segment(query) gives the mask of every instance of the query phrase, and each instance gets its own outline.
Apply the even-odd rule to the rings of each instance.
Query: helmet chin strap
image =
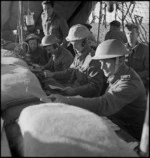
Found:
[[[115,63],[115,69],[114,74],[118,71],[119,59],[119,57],[117,57]]]

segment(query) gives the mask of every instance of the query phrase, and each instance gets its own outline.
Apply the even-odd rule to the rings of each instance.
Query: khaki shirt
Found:
[[[113,31],[108,31],[105,36],[105,40],[112,39],[116,39],[120,41],[124,44],[127,43],[127,39],[125,33],[121,31],[115,30]]]
[[[48,65],[47,63],[44,67],[44,70],[46,70],[46,69],[51,71],[54,72],[58,71],[62,71],[68,68],[69,68],[72,63],[74,59],[73,55],[66,49],[62,47],[60,47],[58,51],[59,51],[59,53],[57,57],[55,58],[52,57],[52,55],[48,63]]]
[[[134,137],[140,138],[143,126],[146,108],[146,92],[143,84],[139,76],[133,69],[128,67],[125,65],[123,65],[118,73],[112,78],[108,78],[109,86],[107,90],[106,90],[105,94],[99,97],[91,98],[79,98],[67,97],[65,101],[63,102],[73,105],[89,110],[101,116],[111,116],[121,121],[126,128],[133,133],[134,133]]]
[[[47,18],[43,12],[41,16],[42,22],[42,24],[44,35],[49,35],[53,34],[54,35],[58,38],[60,43],[62,43],[66,41],[65,39],[68,34],[69,28],[67,22],[65,21],[66,20],[60,17],[55,13],[53,13],[52,17]]]
[[[145,86],[146,87],[147,87],[149,80],[148,81],[149,77],[149,51],[148,46],[142,43],[137,43],[137,45],[132,49],[130,49],[129,45],[127,45],[127,49],[129,49],[130,53],[130,54],[126,56],[126,60],[125,60],[127,65],[130,66],[138,73],[142,80]]]

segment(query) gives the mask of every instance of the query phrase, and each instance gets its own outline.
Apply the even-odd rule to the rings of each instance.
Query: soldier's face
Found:
[[[73,49],[77,51],[77,53],[80,53],[83,49],[84,47],[82,45],[82,40],[78,40],[76,41],[71,41],[70,43],[72,44],[73,48]]]
[[[129,44],[132,46],[133,44],[133,47],[135,43],[136,44],[138,37],[138,33],[136,29],[137,28],[133,28],[131,31],[127,29],[126,29],[125,33],[126,31],[126,36]]]
[[[54,55],[56,54],[56,49],[54,49],[53,45],[49,45],[51,46],[46,46],[45,48],[47,52],[48,53]]]
[[[28,43],[31,50],[32,51],[36,50],[38,46],[38,43],[36,39],[32,39],[31,41],[30,39]]]
[[[43,7],[43,12],[44,12],[46,16],[51,16],[53,12],[53,7],[52,9],[51,5],[48,5],[44,4]]]
[[[102,59],[100,60],[99,60],[101,64],[101,68],[103,71],[105,76],[108,77],[115,74],[115,64],[116,66],[115,61],[117,60],[113,59]]]

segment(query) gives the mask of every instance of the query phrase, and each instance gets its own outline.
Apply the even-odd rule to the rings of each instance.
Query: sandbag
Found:
[[[1,68],[1,109],[2,111],[12,106],[16,106],[18,102],[33,98],[36,97],[31,94],[26,92],[27,87],[35,88],[37,92],[38,93],[42,95],[46,95],[44,91],[42,89],[38,79],[37,78],[30,70],[22,66],[18,65],[3,65],[2,63]]]
[[[9,50],[5,49],[1,49],[1,58],[4,57],[13,57],[17,58],[17,56],[14,52],[14,51]]]
[[[103,157],[107,156],[111,157],[116,156],[114,157],[120,156],[124,157],[128,156],[129,157],[134,157],[138,155],[129,148],[125,142],[119,139],[117,135],[112,130],[102,118],[86,110],[80,108],[65,104],[59,103],[44,103],[46,104],[41,104],[37,106],[31,106],[26,108],[21,112],[18,123],[23,137],[23,142],[20,142],[20,144],[23,148],[23,156],[28,157],[57,157],[62,156],[60,157],[83,156],[94,156]]]
[[[28,67],[27,63],[23,60],[15,57],[2,57],[1,60],[1,64],[6,65],[17,65],[24,66],[24,67],[28,68]]]

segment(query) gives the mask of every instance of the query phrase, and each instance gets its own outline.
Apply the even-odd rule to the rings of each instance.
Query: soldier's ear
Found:
[[[83,48],[85,46],[87,42],[87,38],[85,38],[82,42],[81,44]]]
[[[58,45],[57,43],[53,45],[54,50],[55,49],[58,49],[59,45],[59,43]]]

